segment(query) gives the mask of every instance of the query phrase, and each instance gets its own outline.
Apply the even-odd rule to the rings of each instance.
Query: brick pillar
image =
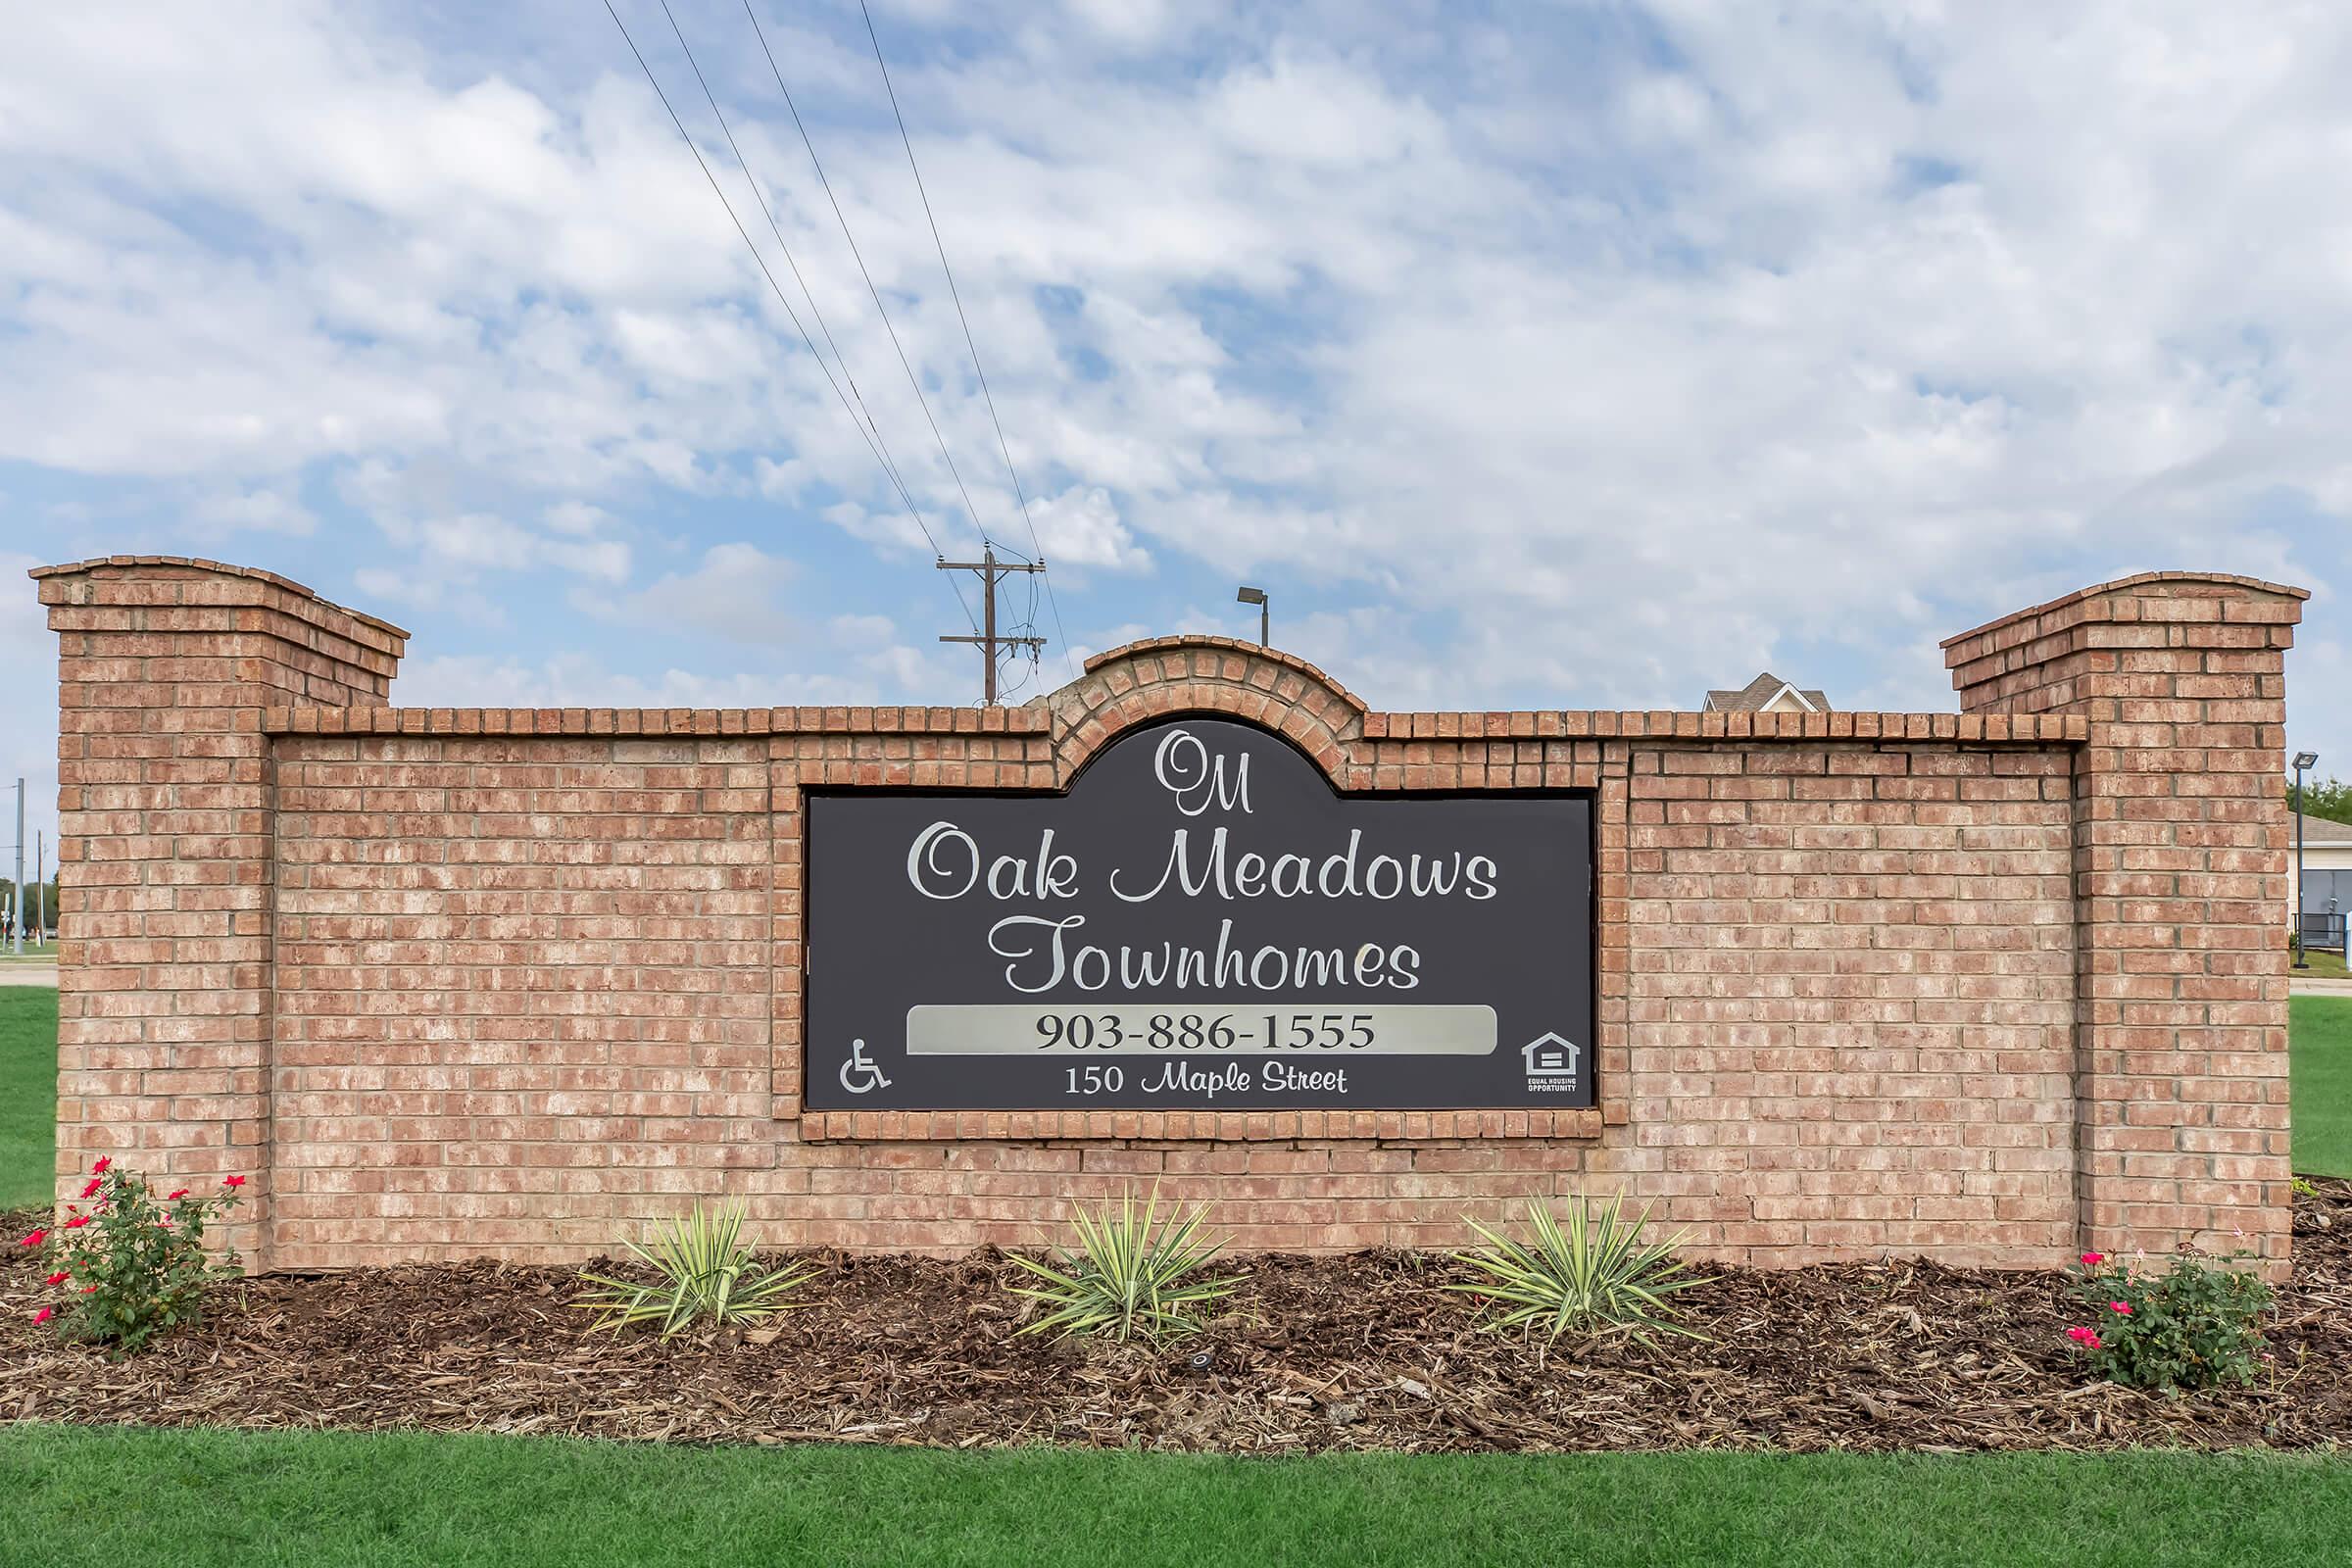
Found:
[[[261,724],[265,706],[382,704],[408,634],[267,572],[179,558],[118,557],[34,569],[50,627],[60,634],[60,1050],[58,1163],[61,1187],[71,1187],[99,1152],[203,1187],[243,1171],[248,1200],[226,1239],[259,1267],[268,1202],[274,800],[270,746]]]
[[[2082,1245],[2108,1252],[2162,1251],[2188,1241],[2217,1250],[2249,1248],[2283,1272],[2289,1248],[2286,906],[2289,837],[2284,796],[2284,658],[2306,591],[2227,575],[2156,571],[2098,586],[2000,619],[1943,644],[1964,711],[2080,712],[2089,734],[2075,762],[2077,1199]]]

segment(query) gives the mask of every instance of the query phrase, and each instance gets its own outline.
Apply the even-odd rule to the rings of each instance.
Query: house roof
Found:
[[[1799,689],[1769,671],[1763,671],[1743,687],[1735,690],[1708,690],[1703,708],[1704,711],[1761,711],[1785,690],[1792,692],[1808,709],[1825,712],[1830,707],[1825,694],[1817,689]]]
[[[2299,820],[2304,843],[2309,846],[2352,847],[2352,825],[2302,813]],[[2297,823],[2290,820],[2289,826],[2290,834],[2295,830]]]

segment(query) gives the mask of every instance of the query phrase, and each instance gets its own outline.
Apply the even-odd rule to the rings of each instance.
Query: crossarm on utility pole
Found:
[[[998,703],[997,651],[1000,647],[1042,649],[1046,640],[1041,637],[1021,635],[1000,635],[997,631],[997,586],[1004,576],[1012,572],[1044,572],[1046,562],[1000,562],[994,555],[993,544],[985,544],[982,561],[974,563],[936,561],[937,570],[968,570],[980,574],[983,583],[984,624],[980,635],[942,635],[940,642],[978,645],[984,656],[984,706],[994,706]]]

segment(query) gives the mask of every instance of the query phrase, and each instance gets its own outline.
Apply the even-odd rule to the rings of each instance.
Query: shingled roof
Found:
[[[1819,689],[1799,689],[1769,671],[1764,671],[1740,689],[1707,691],[1702,711],[1761,711],[1785,690],[1791,691],[1809,710],[1827,711],[1830,707],[1825,694]]]
[[[2352,825],[2305,814],[2301,814],[2300,825],[2304,843],[2309,846],[2352,847]],[[2290,819],[2289,828],[2291,833],[2297,825]]]

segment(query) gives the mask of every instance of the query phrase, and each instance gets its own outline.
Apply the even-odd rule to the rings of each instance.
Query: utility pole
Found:
[[[15,878],[11,923],[13,952],[22,956],[24,904],[23,871],[24,867],[23,837],[24,829],[24,780],[21,775],[17,783],[17,826],[15,848]]]
[[[46,934],[46,902],[45,830],[36,830],[35,925],[37,943]]]
[[[980,574],[983,584],[984,617],[981,635],[942,635],[939,640],[944,643],[975,644],[981,647],[984,657],[984,706],[996,706],[998,701],[998,676],[997,650],[1002,646],[1043,649],[1044,637],[997,634],[997,587],[1002,577],[1012,572],[1042,573],[1046,568],[1045,561],[1001,563],[994,554],[993,543],[984,543],[983,559],[977,563],[951,563],[942,559],[935,563],[938,570],[968,570]]]

